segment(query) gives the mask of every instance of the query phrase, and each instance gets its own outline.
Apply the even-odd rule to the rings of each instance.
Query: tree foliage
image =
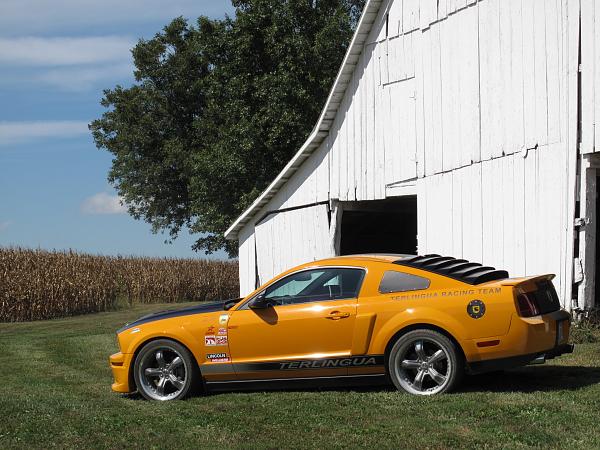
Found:
[[[96,145],[113,153],[113,162],[108,177],[134,217],[151,223],[153,231],[167,231],[173,239],[186,227],[200,236],[193,247],[209,253],[224,248],[231,256],[237,253],[237,244],[224,240],[223,233],[232,222],[268,185],[305,140],[318,117],[344,55],[365,0],[233,0],[236,16],[218,20],[200,17],[194,26],[182,18],[175,19],[150,40],[140,40],[132,51],[135,68],[135,83],[127,88],[119,86],[105,91],[101,103],[107,110],[90,125]]]

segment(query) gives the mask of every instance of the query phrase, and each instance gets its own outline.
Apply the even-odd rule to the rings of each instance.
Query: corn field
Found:
[[[48,251],[17,248],[0,248],[0,322],[11,322],[47,319],[109,310],[125,304],[142,303],[171,303],[187,301],[199,301],[234,298],[239,295],[237,262],[190,259],[97,256],[70,251]]]

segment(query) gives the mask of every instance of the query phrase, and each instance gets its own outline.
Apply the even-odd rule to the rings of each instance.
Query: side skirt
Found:
[[[335,377],[312,377],[290,378],[282,378],[251,380],[239,380],[212,382],[204,382],[208,392],[238,391],[251,390],[272,390],[301,389],[323,387],[349,387],[390,385],[389,380],[385,374],[373,374],[371,375],[347,375]]]

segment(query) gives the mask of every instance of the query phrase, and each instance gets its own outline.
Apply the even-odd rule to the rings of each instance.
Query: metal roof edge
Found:
[[[274,180],[245,211],[241,214],[225,232],[225,239],[234,240],[238,238],[238,233],[254,215],[261,208],[272,199],[279,189],[298,169],[302,164],[314,151],[329,133],[329,127],[325,128],[323,126],[327,113],[332,111],[336,114],[340,105],[330,108],[334,95],[344,95],[349,81],[342,82],[342,77],[348,77],[343,73],[347,68],[351,68],[353,72],[358,60],[357,56],[361,55],[365,43],[374,23],[383,0],[368,0],[362,13],[350,44],[347,50],[331,90],[317,122],[306,141]],[[328,122],[334,120],[328,118]],[[360,50],[357,55],[356,50]],[[354,62],[350,62],[351,57]]]

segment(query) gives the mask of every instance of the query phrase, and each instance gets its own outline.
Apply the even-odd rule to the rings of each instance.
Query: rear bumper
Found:
[[[507,335],[492,337],[482,340],[475,340],[470,342],[471,346],[466,353],[469,370],[474,373],[497,370],[526,365],[538,359],[535,363],[539,363],[565,353],[573,352],[573,346],[567,343],[569,338],[571,316],[566,310],[559,310],[543,315],[526,318],[514,314]],[[491,340],[496,345],[484,346],[476,345]]]
[[[469,373],[474,374],[507,369],[523,366],[531,363],[535,361],[541,363],[545,362],[545,360],[552,359],[563,354],[573,353],[574,349],[574,344],[562,344],[546,351],[504,358],[473,362],[469,363],[468,368]]]
[[[118,352],[109,357],[110,366],[113,374],[114,382],[111,387],[114,392],[123,393],[127,393],[132,392],[129,374],[129,368],[131,359],[131,355]]]

